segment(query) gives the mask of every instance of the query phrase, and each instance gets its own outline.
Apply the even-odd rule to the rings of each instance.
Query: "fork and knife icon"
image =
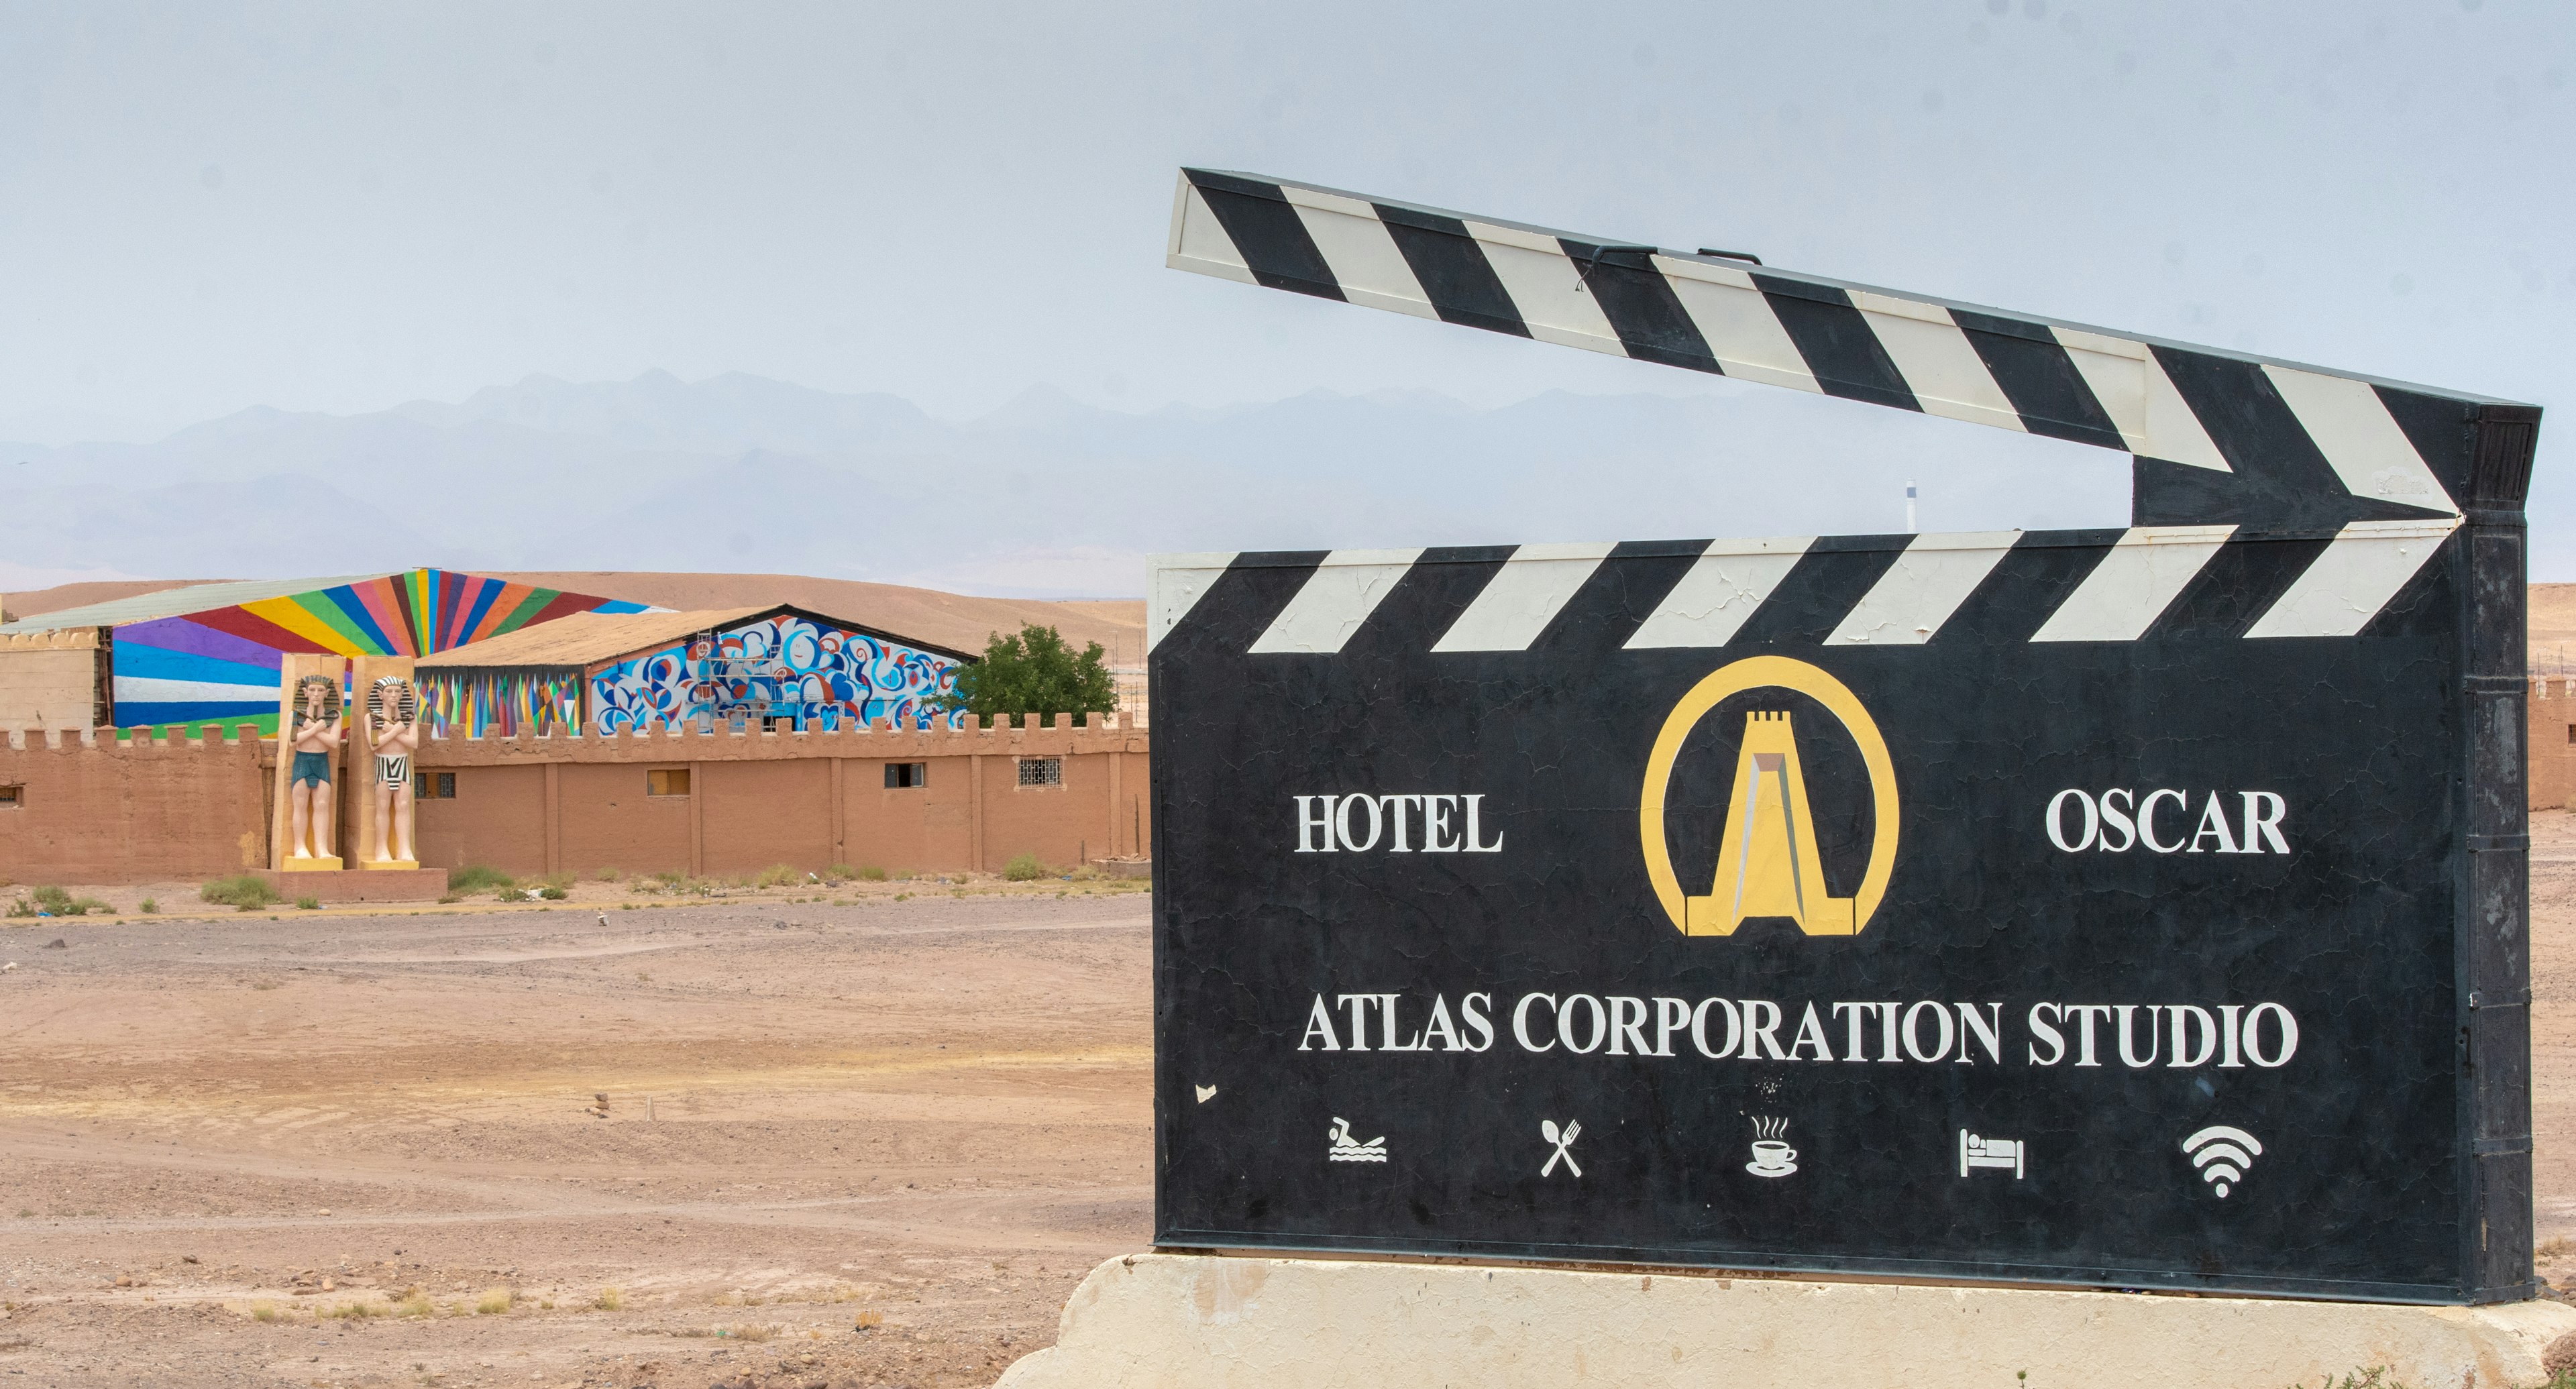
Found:
[[[1550,1176],[1560,1159],[1566,1165],[1574,1177],[1581,1178],[1582,1171],[1568,1150],[1582,1132],[1579,1121],[1569,1121],[1561,1131],[1555,1120],[1543,1119],[1541,1123],[1542,1134],[1546,1141],[1554,1145],[1554,1150],[1542,1169],[1542,1177]]]

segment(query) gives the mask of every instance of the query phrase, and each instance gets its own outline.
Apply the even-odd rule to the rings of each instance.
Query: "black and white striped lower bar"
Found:
[[[1186,168],[1177,189],[1166,258],[1171,268],[1547,342],[2098,446],[2172,465],[2186,492],[2195,476],[2231,493],[2233,514],[2192,518],[2287,526],[2456,515],[2465,480],[2427,462],[2454,452],[2462,414],[2484,398],[1881,290],[1717,256],[1635,246],[1250,175]]]
[[[1403,625],[1387,638],[1444,653],[1526,651],[1564,620],[1613,554],[1662,556],[1671,585],[1619,644],[1626,649],[1715,648],[1762,637],[1811,640],[1824,646],[1903,646],[1931,642],[1975,612],[1978,637],[2036,642],[2124,642],[2216,631],[2246,639],[2358,637],[2422,569],[2458,521],[2359,521],[2314,538],[2241,535],[2230,526],[2138,527],[2120,531],[2044,531],[1608,544],[1531,544],[1497,550],[1345,550],[1259,556],[1220,553],[1155,557],[1150,588],[1149,647],[1175,631],[1223,576],[1246,564],[1310,571],[1245,649],[1251,655],[1338,654],[1370,623]],[[1484,573],[1463,606],[1388,604],[1416,570],[1441,564]]]

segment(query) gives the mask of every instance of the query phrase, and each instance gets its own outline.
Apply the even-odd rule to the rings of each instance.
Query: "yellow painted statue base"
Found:
[[[343,860],[338,856],[302,857],[288,856],[283,860],[280,871],[297,872],[341,871],[344,867]]]
[[[362,861],[359,866],[363,870],[416,871],[421,867],[416,859],[387,859]]]

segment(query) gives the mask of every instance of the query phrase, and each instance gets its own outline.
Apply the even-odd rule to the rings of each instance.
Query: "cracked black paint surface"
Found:
[[[2208,575],[2141,641],[2040,644],[1998,610],[1909,648],[1821,647],[1813,624],[1778,619],[1715,651],[1622,649],[1679,569],[1653,547],[1623,547],[1526,653],[1429,651],[1502,557],[1473,551],[1416,566],[1336,656],[1244,654],[1321,557],[1243,555],[1153,653],[1156,753],[1158,1242],[1847,1271],[2437,1300],[2469,1296],[2459,1039],[2464,777],[2463,531],[2354,639],[2245,640],[2240,633],[2316,545]],[[1786,921],[1750,921],[1732,937],[1683,937],[1658,906],[1641,861],[1637,809],[1648,748],[1682,692],[1727,662],[1765,652],[1816,664],[1860,696],[1891,747],[1903,827],[1886,899],[1856,938],[1807,938]],[[1673,776],[1667,841],[1687,890],[1707,891],[1746,708],[1791,710],[1830,892],[1848,896],[1862,872],[1873,815],[1855,746],[1818,707],[1775,691],[1732,699],[1696,727]],[[1671,1058],[1524,1052],[1508,1014],[1531,993],[1775,1001],[1792,1027],[1812,1001],[1835,1060],[1706,1059],[1678,1038]],[[2299,1022],[2298,1050],[2284,1066],[2169,1066],[2126,1066],[2105,1030],[2092,1068],[2032,1063],[2034,1004],[2285,1006]],[[2183,789],[2196,820],[2208,793],[2278,792],[2291,854],[2059,852],[2042,828],[2049,798],[2064,788]],[[1478,793],[1499,854],[1297,853],[1296,795]],[[2001,1061],[1882,1062],[1876,1021],[1856,1062],[1834,1001],[2001,1005]],[[1439,999],[1490,994],[1490,1050],[1300,1050],[1319,994],[1346,1038],[1341,994],[1396,994],[1407,1034]],[[2253,1133],[2265,1149],[2223,1199],[2196,1172],[2180,1141],[2212,1123]],[[1798,1171],[1778,1178],[1746,1171],[1755,1117],[1783,1119]],[[2026,1143],[2026,1173],[1959,1169],[1960,1130]],[[1328,1162],[1328,1126],[1387,1139],[1385,1163]],[[1548,1160],[1541,1121],[1580,1121],[1580,1178]],[[1865,538],[1831,557],[1874,576]]]

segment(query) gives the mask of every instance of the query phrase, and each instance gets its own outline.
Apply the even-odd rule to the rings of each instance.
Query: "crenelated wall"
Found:
[[[2533,809],[2568,807],[2576,792],[2576,677],[2536,677],[2531,680],[2527,709],[2528,804]]]
[[[81,729],[101,716],[99,666],[100,628],[86,627],[43,632],[0,634],[0,729],[15,727]]]
[[[900,871],[997,871],[1022,852],[1051,864],[1141,854],[1151,835],[1148,732],[1110,717],[1080,728],[1059,715],[1054,727],[896,730],[888,726],[833,732],[632,732],[602,737],[426,738],[414,766],[421,778],[454,777],[454,796],[419,800],[415,827],[423,866],[490,865],[515,874],[678,871],[726,875],[783,863],[814,871],[838,863]],[[0,743],[0,785],[24,788],[15,808],[0,807],[0,877],[30,882],[98,883],[211,877],[266,865],[274,746],[244,727],[232,738],[116,741],[91,735],[29,734]],[[1021,786],[1021,761],[1061,758],[1061,784]],[[923,763],[922,785],[890,789],[885,783],[888,763]],[[655,772],[687,772],[687,794],[652,794]],[[341,796],[345,818],[358,798]]]
[[[0,743],[0,786],[20,789],[14,806],[0,800],[0,877],[20,883],[102,883],[212,877],[266,866],[268,774],[274,755],[253,729],[237,739],[117,741],[111,732],[52,730],[13,735]]]

